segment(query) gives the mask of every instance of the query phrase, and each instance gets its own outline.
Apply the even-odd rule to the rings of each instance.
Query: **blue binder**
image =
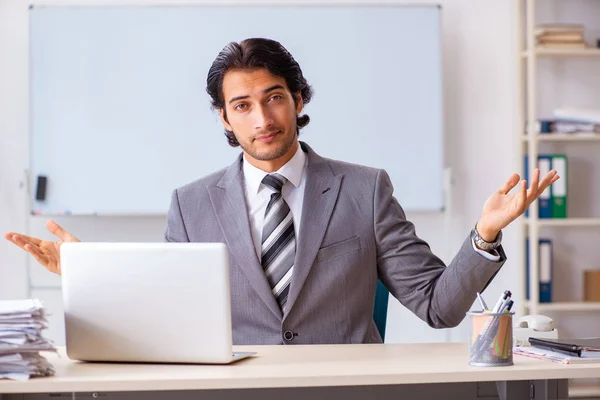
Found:
[[[539,196],[538,203],[538,215],[540,219],[545,218],[552,218],[552,185],[551,187],[546,188],[543,193]],[[538,156],[538,167],[540,170],[540,180],[552,169],[552,156],[550,155],[543,154]]]
[[[552,205],[553,201],[552,196],[552,187],[549,187],[542,193],[538,199],[538,218],[552,218]],[[538,162],[537,166],[540,170],[540,180],[552,169],[552,155],[540,154],[538,157]],[[529,176],[528,155],[524,155],[524,169],[523,178],[529,183]],[[529,218],[529,207],[525,212],[525,216]]]
[[[552,286],[553,264],[553,254],[552,239],[539,239],[539,275],[539,303],[547,303],[552,302]],[[529,239],[526,239],[526,299],[529,300],[530,298],[529,284],[530,280],[530,274]]]

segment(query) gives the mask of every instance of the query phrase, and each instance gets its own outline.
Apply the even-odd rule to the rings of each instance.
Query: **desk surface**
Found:
[[[27,382],[0,380],[0,393],[69,392],[219,389],[373,385],[463,382],[507,380],[586,378],[600,376],[600,364],[566,365],[514,355],[514,367],[468,367],[466,343],[437,343],[433,344],[393,344],[379,345],[263,346],[235,347],[235,351],[257,351],[257,356],[228,365],[117,364],[76,362],[67,358],[63,347],[59,351],[59,355],[45,354],[57,370],[54,377],[32,379]]]

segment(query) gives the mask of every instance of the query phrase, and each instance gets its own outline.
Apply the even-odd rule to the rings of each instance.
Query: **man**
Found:
[[[229,43],[217,57],[208,73],[207,90],[221,117],[229,144],[242,147],[242,154],[231,166],[173,191],[164,239],[175,242],[225,242],[229,248],[232,301],[233,340],[235,344],[372,343],[382,342],[372,317],[377,280],[381,280],[399,301],[431,326],[437,328],[457,326],[473,302],[477,291],[482,291],[499,270],[506,258],[500,243],[502,229],[523,213],[545,188],[559,178],[553,170],[539,182],[539,169],[533,173],[530,189],[523,180],[516,194],[508,194],[521,180],[517,174],[510,177],[501,188],[487,199],[479,220],[451,263],[447,267],[415,233],[415,229],[392,194],[393,188],[385,171],[323,158],[298,140],[299,130],[309,122],[309,117],[302,114],[303,106],[310,101],[312,92],[297,63],[284,47],[272,40],[249,39],[239,43]],[[50,242],[13,233],[6,234],[7,239],[29,252],[49,270],[60,274],[59,248],[62,242],[79,240],[50,220],[46,227],[62,241]]]

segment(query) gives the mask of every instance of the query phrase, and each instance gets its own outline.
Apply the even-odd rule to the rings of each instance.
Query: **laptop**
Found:
[[[255,353],[233,353],[228,255],[226,246],[221,243],[64,243],[61,247],[62,288],[65,316],[67,354],[71,359],[88,361],[226,364],[248,357]]]

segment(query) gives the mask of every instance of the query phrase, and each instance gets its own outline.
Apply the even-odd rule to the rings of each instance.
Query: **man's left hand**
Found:
[[[552,170],[539,182],[540,174],[539,168],[534,170],[529,190],[527,187],[527,181],[523,180],[521,182],[519,174],[513,174],[498,191],[492,194],[485,202],[480,219],[477,223],[476,228],[480,236],[486,241],[493,242],[500,231],[525,212],[525,211],[533,201],[537,199],[546,188],[559,179],[556,171]],[[517,193],[510,194],[508,193],[520,182],[520,189]]]

